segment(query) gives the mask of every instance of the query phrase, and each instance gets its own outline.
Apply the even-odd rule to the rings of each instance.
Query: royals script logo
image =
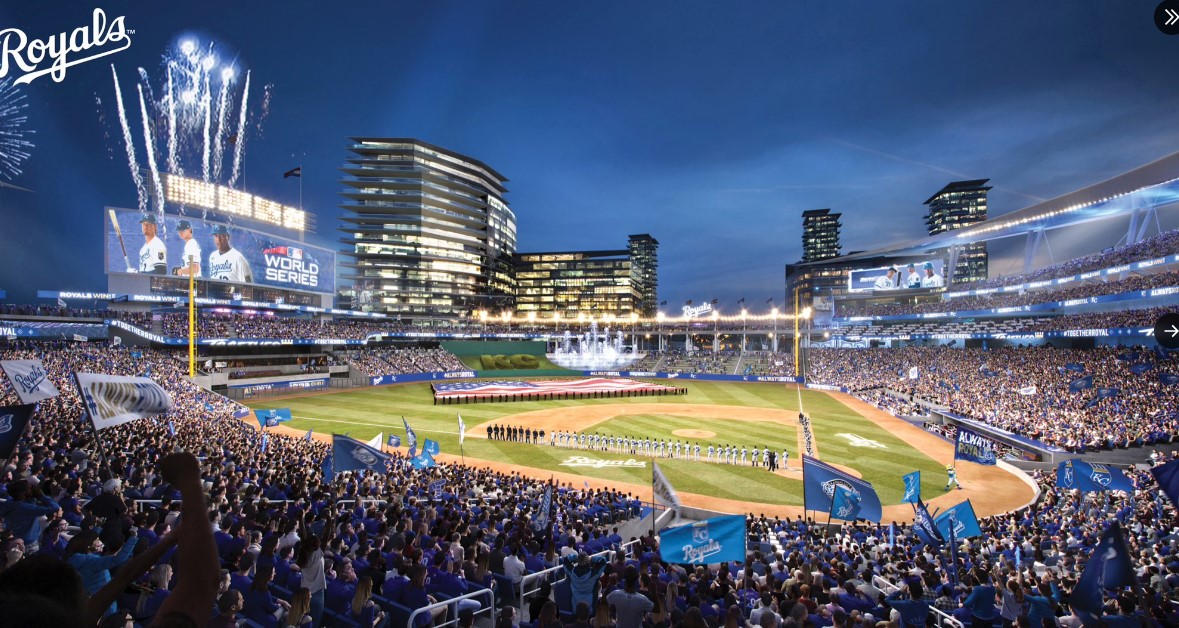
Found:
[[[20,29],[8,28],[0,31],[0,79],[7,77],[10,72],[23,74],[15,79],[15,84],[26,84],[48,73],[55,82],[62,82],[69,67],[125,50],[131,46],[130,36],[134,31],[126,29],[123,15],[110,20],[101,8],[94,8],[91,24],[83,26],[42,39],[31,38]]]

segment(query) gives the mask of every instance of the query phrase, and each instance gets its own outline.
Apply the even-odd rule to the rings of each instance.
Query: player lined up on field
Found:
[[[789,452],[784,448],[780,454],[766,446],[749,448],[745,446],[708,444],[704,446],[697,442],[677,441],[593,433],[584,433],[568,431],[554,431],[549,435],[548,444],[552,446],[613,453],[698,461],[711,462],[737,465],[763,466],[774,472],[779,468],[788,468]],[[539,431],[539,440],[527,440],[527,431],[524,442],[544,443],[544,431]]]

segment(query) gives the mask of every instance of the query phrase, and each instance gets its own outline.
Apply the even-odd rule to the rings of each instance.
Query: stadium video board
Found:
[[[944,262],[938,259],[900,261],[880,268],[849,270],[849,292],[855,292],[943,288],[949,283],[944,274]]]
[[[146,213],[124,209],[108,209],[104,215],[105,261],[107,273],[131,273],[188,277],[187,261],[190,256],[198,260],[197,279],[331,294],[335,292],[335,253],[326,249],[237,226],[180,216]]]

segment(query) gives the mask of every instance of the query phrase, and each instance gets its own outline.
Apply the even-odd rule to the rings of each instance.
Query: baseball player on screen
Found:
[[[209,268],[209,278],[242,283],[253,283],[252,273],[245,257],[230,245],[230,233],[224,225],[216,225],[212,231],[217,250],[211,253],[208,260]]]
[[[140,222],[145,241],[139,252],[138,273],[167,275],[166,247],[161,239],[157,237],[158,225],[156,216],[145,212],[141,217]]]
[[[925,276],[922,280],[922,288],[937,288],[944,287],[944,279],[939,275],[935,274],[934,267],[931,262],[925,262],[923,266]]]
[[[885,276],[878,277],[874,284],[873,288],[876,290],[885,290],[892,289],[896,287],[894,282],[898,272],[895,266],[890,266]]]
[[[201,277],[201,248],[193,236],[191,223],[187,220],[180,220],[177,224],[177,233],[184,242],[184,248],[182,256],[182,265],[173,268],[172,275]]]
[[[915,264],[909,262],[907,269],[906,284],[909,289],[922,288],[922,277],[916,270]]]

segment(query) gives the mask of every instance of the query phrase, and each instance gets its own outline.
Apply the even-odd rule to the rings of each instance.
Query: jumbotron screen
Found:
[[[186,217],[108,208],[104,220],[106,268],[108,273],[132,273],[188,277],[189,268],[201,279],[331,294],[335,292],[335,253],[329,250],[237,226]],[[189,267],[190,258],[198,261],[196,267]]]
[[[849,272],[849,292],[856,292],[943,288],[949,283],[944,274],[944,262],[939,259],[928,259],[924,260],[908,260],[877,268],[853,270]]]

